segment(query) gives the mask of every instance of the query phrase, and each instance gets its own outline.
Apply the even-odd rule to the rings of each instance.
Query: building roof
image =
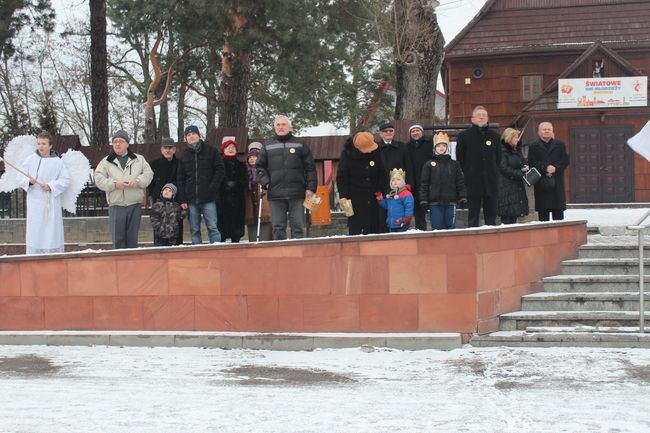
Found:
[[[650,7],[647,0],[489,0],[474,18],[447,46],[445,50],[447,58],[555,51],[582,51],[598,40],[613,48],[621,48],[650,47]]]

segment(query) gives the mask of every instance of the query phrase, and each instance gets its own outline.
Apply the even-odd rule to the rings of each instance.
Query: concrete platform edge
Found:
[[[367,346],[407,350],[452,350],[462,347],[461,333],[431,333],[415,334],[411,333],[402,335],[394,333],[359,334],[329,333],[317,334],[262,333],[174,332],[106,331],[0,331],[0,345],[102,346],[133,347],[200,347],[205,348],[304,351],[319,349],[335,349]]]

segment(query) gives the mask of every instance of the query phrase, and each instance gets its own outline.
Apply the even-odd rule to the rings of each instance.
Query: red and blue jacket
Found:
[[[379,201],[379,205],[387,210],[387,216],[386,223],[389,228],[399,228],[405,225],[404,217],[408,217],[412,218],[414,210],[414,199],[412,194],[410,191],[410,185],[407,184],[403,189],[401,187],[398,191],[393,190]]]

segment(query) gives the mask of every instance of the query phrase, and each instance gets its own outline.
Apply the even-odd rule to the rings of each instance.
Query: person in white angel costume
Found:
[[[62,207],[74,213],[77,197],[83,186],[88,175],[89,165],[88,160],[78,151],[68,151],[62,160],[52,148],[51,136],[48,132],[38,133],[35,144],[33,137],[18,136],[7,148],[4,160],[7,171],[0,181],[0,191],[9,191],[18,187],[26,191],[27,214],[26,223],[26,254],[44,254],[64,252],[64,235]],[[22,159],[22,163],[15,165],[6,160],[12,146],[21,150],[10,156]],[[74,162],[69,161],[71,152],[77,154],[71,158]],[[75,178],[71,178],[70,167]],[[25,159],[24,152],[30,152]],[[70,194],[72,197],[72,206],[70,206]]]

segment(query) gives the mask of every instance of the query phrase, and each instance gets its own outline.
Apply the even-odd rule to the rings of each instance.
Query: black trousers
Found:
[[[539,221],[549,221],[550,216],[551,214],[554,221],[563,220],[564,218],[564,211],[560,209],[546,209],[542,210],[538,210],[538,217]]]
[[[418,194],[417,190],[413,190],[413,195],[415,200],[414,207],[414,211],[415,227],[417,230],[421,230],[426,231],[427,229],[426,211],[419,206],[418,199]]]
[[[471,197],[468,197],[468,227],[479,227],[479,219],[481,207],[483,207],[484,220],[486,225],[496,225],[497,201],[497,197],[481,196],[475,196]]]
[[[517,217],[509,216],[501,216],[501,222],[504,224],[515,224],[517,221]]]

